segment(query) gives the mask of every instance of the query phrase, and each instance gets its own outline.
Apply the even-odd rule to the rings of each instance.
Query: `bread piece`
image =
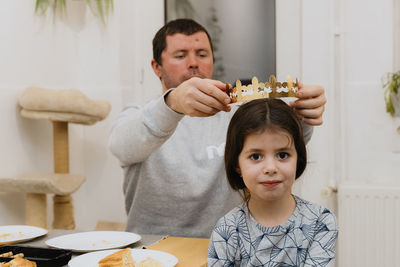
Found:
[[[131,248],[126,248],[122,250],[121,250],[109,255],[102,259],[98,262],[98,267],[135,267],[135,263],[132,257],[132,255]]]
[[[16,258],[7,263],[4,263],[0,264],[0,267],[35,267],[37,266],[35,262],[31,261],[21,258]]]
[[[146,259],[140,262],[135,266],[138,267],[163,267],[163,265],[159,262],[158,261],[151,258],[146,258]]]

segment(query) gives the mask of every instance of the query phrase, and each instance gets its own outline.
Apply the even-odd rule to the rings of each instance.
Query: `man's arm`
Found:
[[[127,166],[142,161],[163,144],[174,132],[179,122],[183,115],[171,110],[165,103],[163,95],[147,103],[143,107],[133,106],[128,106],[121,112],[113,126],[109,137],[108,144],[109,148],[114,155],[119,159],[123,166]]]
[[[313,126],[321,125],[323,122],[322,116],[324,111],[324,106],[326,102],[325,91],[323,87],[318,85],[303,85],[301,82],[299,85],[299,90],[297,94],[298,98],[297,100],[290,103],[298,117],[301,118],[302,122],[303,133],[306,144],[310,141],[313,133]]]

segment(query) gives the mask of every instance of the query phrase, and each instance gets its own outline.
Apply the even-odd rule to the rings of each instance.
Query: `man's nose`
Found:
[[[189,62],[189,68],[198,68],[198,60],[197,56],[193,54],[189,54],[188,58]]]

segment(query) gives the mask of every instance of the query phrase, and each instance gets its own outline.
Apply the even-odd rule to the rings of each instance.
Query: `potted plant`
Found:
[[[382,82],[384,90],[384,97],[386,105],[386,110],[391,116],[396,117],[400,117],[400,71],[397,72],[389,73],[384,77]],[[400,125],[397,129],[397,130],[400,134]]]
[[[40,16],[45,15],[48,9],[51,8],[54,18],[57,16],[63,16],[66,12],[67,0],[36,0],[35,10],[35,14]],[[113,0],[84,0],[92,12],[95,17],[99,18],[104,25],[106,25],[106,22],[109,15],[113,10]]]

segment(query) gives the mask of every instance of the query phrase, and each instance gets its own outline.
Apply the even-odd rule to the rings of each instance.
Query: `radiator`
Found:
[[[340,185],[338,189],[338,223],[339,231],[337,261],[336,267],[400,267],[400,185],[378,185],[346,182]]]

